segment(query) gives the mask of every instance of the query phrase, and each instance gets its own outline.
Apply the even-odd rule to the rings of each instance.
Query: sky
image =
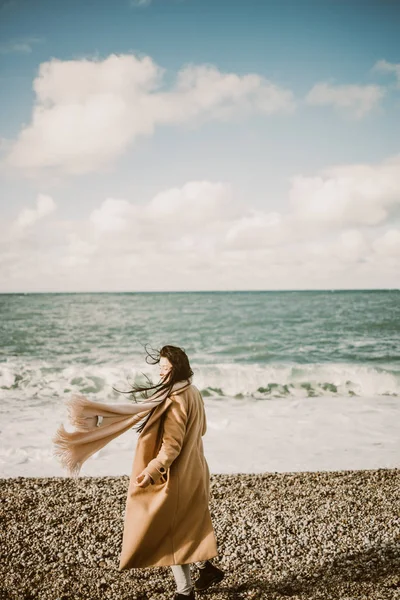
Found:
[[[213,290],[400,289],[400,2],[393,0],[37,0],[0,0],[0,292],[180,291]]]

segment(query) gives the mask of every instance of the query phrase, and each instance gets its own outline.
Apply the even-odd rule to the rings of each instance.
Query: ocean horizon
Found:
[[[400,287],[392,287],[388,288],[323,288],[311,289],[307,288],[297,289],[274,289],[270,290],[264,289],[248,289],[234,290],[230,289],[222,290],[138,290],[93,290],[83,291],[74,290],[70,291],[66,290],[56,291],[12,291],[0,292],[0,296],[13,295],[28,295],[49,294],[56,295],[73,294],[77,295],[94,294],[163,294],[180,293],[185,294],[200,293],[208,293],[292,293],[290,292],[309,293],[340,292],[340,293],[353,292],[383,292],[400,291]]]

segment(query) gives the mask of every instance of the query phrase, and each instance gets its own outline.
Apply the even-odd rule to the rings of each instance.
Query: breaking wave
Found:
[[[345,363],[307,364],[300,365],[288,364],[251,365],[230,363],[193,365],[194,375],[193,383],[201,390],[203,397],[257,399],[326,396],[400,396],[400,368],[395,365],[383,367]],[[125,364],[115,365],[78,365],[59,367],[41,361],[28,363],[16,360],[0,363],[0,398],[23,402],[28,399],[36,403],[55,401],[71,393],[80,392],[100,400],[120,399],[125,398],[113,390],[113,386],[121,390],[129,390],[129,382],[144,381],[143,373],[151,378],[155,383],[159,380],[157,371]]]

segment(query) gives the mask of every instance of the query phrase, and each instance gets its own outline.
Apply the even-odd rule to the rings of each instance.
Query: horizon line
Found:
[[[309,289],[305,288],[299,289],[278,289],[274,290],[262,289],[254,289],[234,290],[230,289],[222,290],[147,290],[136,291],[130,290],[109,291],[105,290],[99,291],[23,291],[18,291],[0,292],[0,296],[5,295],[22,295],[69,294],[73,295],[80,294],[159,294],[188,293],[186,294],[201,293],[274,293],[297,292],[357,292],[400,291],[400,287],[395,287],[391,288],[327,288]]]

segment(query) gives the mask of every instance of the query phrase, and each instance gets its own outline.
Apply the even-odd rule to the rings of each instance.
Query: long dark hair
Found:
[[[160,358],[164,357],[168,359],[172,366],[167,379],[154,385],[148,376],[142,373],[149,383],[148,387],[135,384],[132,385],[132,389],[125,391],[118,390],[114,387],[113,389],[118,392],[131,395],[136,403],[137,401],[135,395],[140,393],[143,399],[149,399],[149,391],[151,394],[168,390],[166,397],[168,397],[174,384],[180,381],[184,381],[190,378],[193,374],[188,357],[184,349],[176,346],[168,345],[163,346],[160,350],[147,351],[147,345],[144,347],[147,355],[145,359],[148,364],[154,365],[160,362]],[[156,407],[155,406],[136,429],[137,433],[141,433]]]

